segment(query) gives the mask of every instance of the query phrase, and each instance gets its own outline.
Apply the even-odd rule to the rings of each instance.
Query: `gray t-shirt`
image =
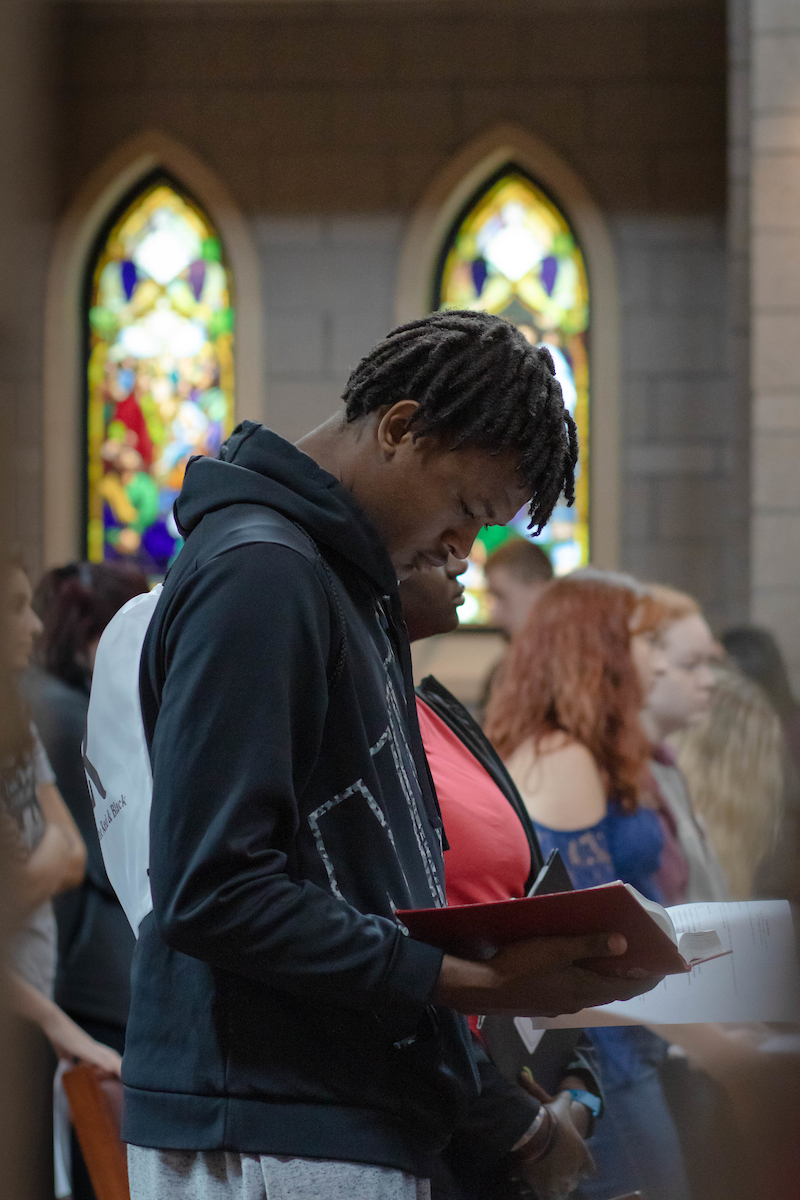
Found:
[[[17,826],[21,845],[27,855],[32,854],[41,842],[46,827],[37,792],[39,784],[55,783],[55,777],[35,727],[31,725],[34,742],[33,750],[14,775],[4,781],[2,799],[8,814]],[[48,997],[52,996],[57,957],[57,929],[52,903],[48,900],[32,912],[24,925],[12,942],[11,950],[13,963],[19,974],[30,984]]]

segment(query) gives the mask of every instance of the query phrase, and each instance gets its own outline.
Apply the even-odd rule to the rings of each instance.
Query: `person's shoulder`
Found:
[[[560,830],[576,830],[594,826],[606,816],[607,801],[604,783],[596,762],[587,747],[561,732],[545,735],[536,746],[530,738],[511,756],[506,765],[525,802],[532,819],[549,828]]]
[[[284,514],[267,506],[256,504],[231,504],[207,514],[187,541],[185,550],[189,550],[196,566],[200,568],[217,560],[222,556],[238,555],[240,551],[255,551],[259,547],[280,548],[291,551],[300,558],[312,563],[320,556],[319,548],[310,533]]]
[[[146,653],[158,653],[161,645],[170,653],[178,638],[186,652],[212,653],[212,648],[224,645],[233,653],[271,655],[276,644],[290,645],[311,635],[327,640],[338,616],[321,563],[282,544],[259,541],[229,549],[166,584],[161,612],[146,633]]]
[[[37,722],[41,727],[42,719],[38,710],[43,709],[48,713],[65,719],[75,715],[85,720],[89,697],[87,691],[68,683],[40,667],[32,666],[26,673],[23,680],[23,690],[26,698],[33,708]]]
[[[582,774],[600,781],[600,772],[592,755],[586,746],[563,731],[556,730],[542,736],[536,741],[531,737],[526,739],[509,757],[507,765],[524,766],[551,774],[555,772],[578,770]]]
[[[270,603],[280,605],[283,599],[294,598],[316,590],[313,581],[320,579],[323,573],[319,554],[311,553],[300,543],[295,546],[269,540],[259,540],[222,549],[209,558],[198,562],[175,581],[174,591],[204,599],[219,595],[227,605],[234,601],[247,607],[268,597]]]

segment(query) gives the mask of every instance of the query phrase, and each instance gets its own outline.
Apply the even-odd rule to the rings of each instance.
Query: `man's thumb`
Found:
[[[578,944],[577,951],[574,957],[574,961],[590,958],[617,956],[624,954],[627,948],[626,938],[622,934],[616,933],[609,934],[594,934],[575,939]]]

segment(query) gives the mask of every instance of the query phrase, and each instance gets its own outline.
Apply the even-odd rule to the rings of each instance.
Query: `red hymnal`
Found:
[[[714,929],[677,935],[666,909],[640,895],[632,886],[618,881],[596,887],[498,902],[429,909],[402,910],[396,914],[413,937],[458,957],[481,961],[489,959],[501,946],[539,936],[568,936],[597,933],[622,933],[629,944],[624,955],[583,960],[580,964],[603,975],[630,978],[690,972],[695,965],[726,953]]]

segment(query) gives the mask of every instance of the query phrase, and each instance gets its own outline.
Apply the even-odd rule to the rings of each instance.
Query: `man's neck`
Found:
[[[348,424],[341,412],[337,412],[315,429],[298,440],[294,445],[310,457],[323,469],[332,475],[351,490],[355,473],[355,458],[358,436],[353,426]]]
[[[352,495],[372,522],[391,556],[384,532],[370,502],[376,486],[374,444],[375,418],[372,414],[349,423],[341,410],[295,443],[296,447],[311,458],[319,466],[337,479]]]

